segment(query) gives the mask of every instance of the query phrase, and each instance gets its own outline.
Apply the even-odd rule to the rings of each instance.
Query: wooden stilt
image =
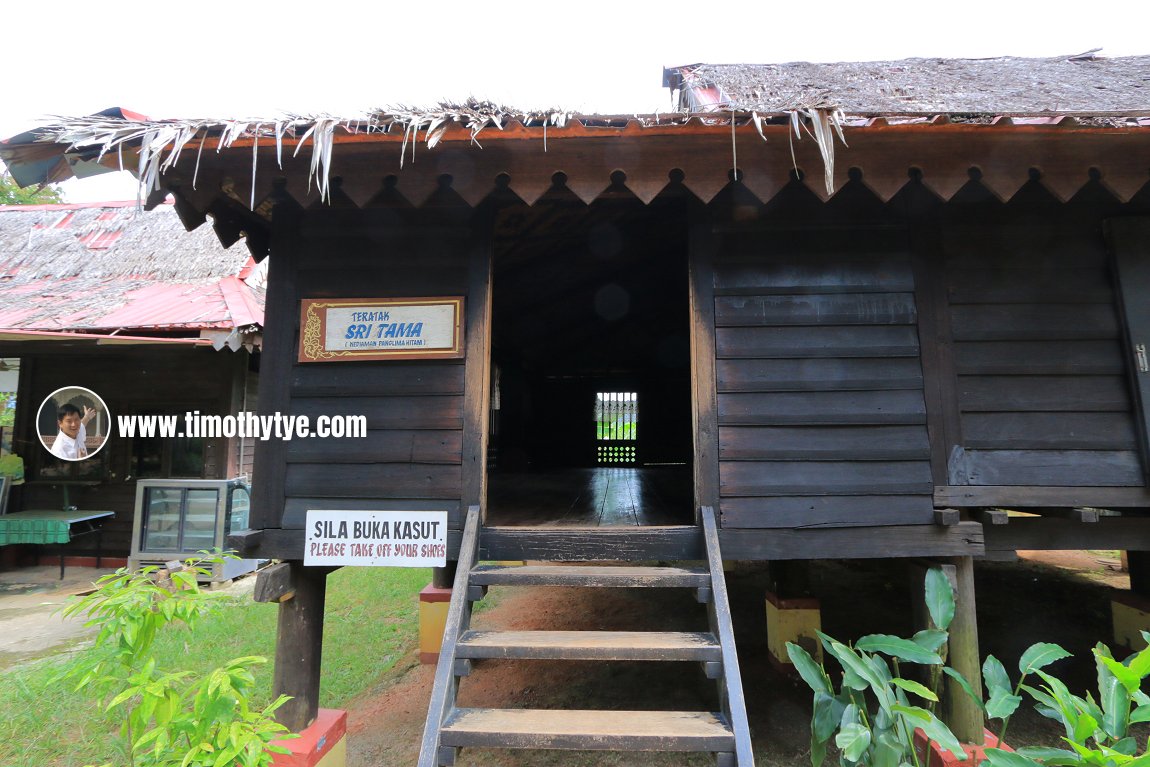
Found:
[[[973,566],[973,559],[969,557],[954,557],[949,560],[954,567],[954,582],[956,601],[955,616],[949,629],[950,634],[948,663],[969,681],[975,693],[981,697],[982,691]],[[965,743],[983,744],[985,722],[981,709],[957,684],[948,684],[946,697],[948,714],[947,723],[959,740]]]
[[[785,599],[794,599],[810,597],[810,562],[806,560],[774,560],[769,563],[769,579],[772,591],[779,597]]]
[[[455,579],[457,567],[457,562],[453,560],[447,562],[446,567],[434,567],[432,573],[432,581],[431,585],[436,588],[447,589],[451,589]]]
[[[288,695],[292,698],[276,712],[277,720],[293,732],[300,732],[312,723],[318,711],[322,648],[322,640],[327,568],[305,568],[299,560],[290,563],[294,597],[280,603],[278,619],[276,654],[273,682],[273,696]]]
[[[794,668],[785,649],[788,642],[798,644],[818,661],[823,661],[822,648],[817,635],[821,628],[821,607],[818,599],[811,596],[809,562],[805,560],[774,560],[769,563],[769,587],[765,601],[768,640],[769,660],[778,671],[793,672]]]
[[[1130,581],[1130,590],[1135,594],[1146,597],[1150,597],[1150,551],[1141,551],[1131,550],[1126,552],[1126,563]]]
[[[1139,650],[1146,646],[1141,632],[1150,630],[1150,551],[1131,550],[1124,553],[1124,559],[1130,582],[1130,592],[1116,591],[1111,600],[1112,625],[1115,644],[1132,650]]]
[[[977,695],[983,696],[976,618],[976,608],[973,578],[973,559],[969,557],[949,558],[945,563],[928,560],[916,560],[911,567],[911,582],[916,625],[922,628],[934,628],[925,604],[924,583],[926,568],[940,567],[950,582],[955,594],[955,616],[948,629],[950,635],[946,659],[947,663],[966,678]],[[981,745],[984,741],[984,720],[981,710],[958,685],[947,680],[943,700],[945,709],[942,717],[961,742]]]

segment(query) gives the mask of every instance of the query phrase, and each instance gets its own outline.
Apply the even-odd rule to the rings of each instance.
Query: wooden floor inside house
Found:
[[[491,526],[553,526],[578,527],[688,525],[694,523],[692,476],[691,467],[686,465],[673,466],[573,468],[530,472],[492,472],[488,478],[488,501],[486,525]]]

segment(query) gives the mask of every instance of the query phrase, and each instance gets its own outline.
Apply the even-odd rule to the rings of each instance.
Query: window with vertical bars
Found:
[[[637,392],[597,392],[595,406],[597,462],[602,465],[625,464],[634,464],[636,460],[637,414]]]

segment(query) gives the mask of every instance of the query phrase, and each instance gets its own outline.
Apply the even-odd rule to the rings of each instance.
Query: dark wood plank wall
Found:
[[[288,384],[291,413],[311,415],[366,415],[369,436],[362,439],[297,439],[287,443],[282,527],[302,528],[307,509],[347,509],[388,508],[448,510],[451,527],[461,526],[465,366],[463,360],[345,362],[292,364]],[[465,230],[444,226],[394,224],[370,230],[371,237],[347,237],[348,228],[323,225],[323,216],[312,216],[313,227],[306,229],[295,276],[296,298],[349,297],[466,296],[468,292],[469,240]]]
[[[1137,486],[1143,482],[1121,343],[1121,325],[1100,223],[1052,212],[1043,217],[1006,214],[992,225],[968,222],[944,224],[942,241],[951,326],[953,333],[962,444],[951,450],[948,467],[950,485]]]
[[[716,257],[714,275],[719,441],[720,506],[724,528],[793,528],[931,523],[932,515],[930,455],[919,353],[914,275],[903,229],[859,229],[851,232],[764,231],[726,235]]]
[[[1130,217],[1106,221],[1106,233],[1110,248],[1113,253],[1118,296],[1124,325],[1123,338],[1128,369],[1128,377],[1135,412],[1139,415],[1134,419],[1138,443],[1143,459],[1142,469],[1145,478],[1150,479],[1150,362],[1147,358],[1147,346],[1150,341],[1150,303],[1146,299],[1150,288],[1150,215]]]

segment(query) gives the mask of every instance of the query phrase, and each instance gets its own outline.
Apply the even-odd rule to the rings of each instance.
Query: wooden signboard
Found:
[[[446,565],[448,517],[446,511],[390,511],[308,510],[306,516],[304,566],[441,567]]]
[[[304,362],[464,357],[463,336],[463,297],[440,297],[436,298],[363,299],[305,299],[301,301],[299,361]]]

